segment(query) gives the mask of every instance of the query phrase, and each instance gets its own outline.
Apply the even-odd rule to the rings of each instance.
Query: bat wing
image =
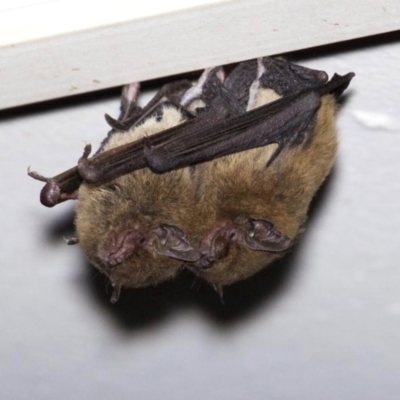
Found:
[[[281,149],[295,138],[307,131],[320,104],[320,96],[313,91],[290,99],[284,98],[278,101],[213,125],[193,126],[194,129],[181,131],[169,139],[156,145],[150,137],[146,142],[144,152],[147,164],[155,172],[160,173],[210,160],[215,158],[266,145],[270,143],[279,143]]]
[[[144,154],[148,165],[154,172],[161,173],[242,151],[275,143],[279,145],[270,162],[285,148],[295,143],[301,143],[305,140],[314,120],[315,114],[319,107],[321,96],[328,94],[340,95],[346,88],[355,74],[350,73],[344,76],[336,75],[328,82],[312,89],[307,89],[293,95],[278,100],[240,115],[212,124],[193,124],[187,129],[173,128],[176,134],[163,137],[164,132],[157,136],[148,138],[145,145]]]
[[[321,96],[328,94],[341,95],[355,74],[350,73],[344,76],[335,75],[329,82],[281,99],[248,112],[221,119],[221,115],[226,115],[226,107],[217,104],[201,116],[147,138],[114,148],[87,159],[91,147],[86,147],[77,167],[72,168],[52,178],[46,178],[34,172],[28,172],[33,178],[47,182],[41,192],[41,204],[51,207],[63,201],[76,197],[76,192],[83,180],[80,171],[84,163],[85,181],[90,182],[102,183],[142,168],[148,167],[157,173],[161,173],[188,166],[223,156],[277,142],[279,146],[270,162],[286,147],[303,141],[312,126],[315,114],[319,107]],[[165,97],[163,92],[154,103]],[[155,104],[148,105],[148,110],[154,109]],[[147,114],[147,110],[142,110],[140,115]],[[182,91],[188,87],[184,82]],[[136,116],[136,111],[132,113]]]
[[[105,182],[132,171],[146,167],[143,155],[144,141],[136,142],[127,149],[123,146],[104,152],[100,152],[115,131],[124,132],[138,125],[155,112],[163,104],[167,101],[177,104],[182,96],[192,85],[188,80],[181,80],[164,85],[143,109],[136,104],[140,89],[140,85],[136,82],[123,87],[121,99],[121,111],[117,120],[106,114],[105,117],[106,121],[112,129],[101,145],[95,156],[88,160],[91,150],[91,146],[87,145],[82,156],[78,161],[78,165],[50,178],[45,177],[36,172],[28,170],[28,175],[35,179],[46,183],[40,194],[40,202],[47,207],[52,207],[61,202],[71,199],[77,199],[77,192],[82,182],[93,183]],[[189,118],[194,116],[188,114]]]

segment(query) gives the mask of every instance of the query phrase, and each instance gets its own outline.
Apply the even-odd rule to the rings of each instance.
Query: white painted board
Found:
[[[164,2],[149,0],[142,2],[119,0],[97,2],[90,0],[15,0],[2,2],[0,6],[0,82],[2,93],[0,100],[0,109],[112,87],[135,81],[141,81],[238,61],[264,55],[271,55],[400,29],[400,2],[396,0],[377,1],[369,0],[351,2],[344,0],[299,0],[290,2],[274,0],[197,0],[189,3],[179,0]]]

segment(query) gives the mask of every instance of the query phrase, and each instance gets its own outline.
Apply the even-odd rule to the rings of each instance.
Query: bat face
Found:
[[[241,63],[227,76],[221,67],[206,69],[195,85],[185,81],[173,82],[164,86],[143,110],[135,104],[140,91],[138,84],[127,85],[123,90],[120,118],[105,117],[113,128],[96,155],[88,159],[90,148],[86,148],[76,167],[50,179],[33,172],[28,173],[33,177],[46,182],[41,194],[42,203],[50,207],[69,198],[78,198],[76,217],[77,236],[88,260],[109,277],[116,290],[115,301],[121,286],[137,287],[155,284],[176,276],[182,268],[186,268],[215,286],[219,287],[247,278],[287,252],[304,226],[310,201],[332,168],[337,146],[334,119],[337,98],[347,87],[354,74],[336,75],[329,81],[326,72],[311,70],[282,60],[267,57]]]

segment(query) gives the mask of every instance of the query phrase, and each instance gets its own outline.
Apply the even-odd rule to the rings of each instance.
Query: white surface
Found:
[[[93,0],[27,0],[17,1],[13,0],[9,2],[4,0],[0,6],[0,20],[1,30],[5,35],[0,38],[0,46],[15,44],[87,30],[158,16],[199,7],[204,7],[223,3],[230,0],[191,0],[190,4],[182,0],[173,0],[166,2],[161,2],[157,0],[147,0],[146,2],[136,3],[129,0],[107,0],[100,2]]]
[[[67,220],[72,204],[64,204],[48,210],[39,204],[38,195],[42,184],[26,177],[27,165],[45,174],[53,175],[72,165],[82,151],[83,141],[97,144],[107,131],[102,113],[117,115],[118,99],[113,98],[10,115],[0,123],[0,143],[2,150],[0,176],[2,187],[0,223],[3,233],[0,246],[2,263],[0,353],[0,398],[18,400],[66,400],[189,399],[241,400],[245,399],[298,400],[398,400],[400,391],[400,267],[399,227],[400,223],[400,84],[397,78],[400,62],[400,43],[391,43],[318,57],[318,52],[304,64],[333,73],[357,72],[339,116],[340,151],[335,171],[312,217],[306,234],[294,254],[282,266],[282,284],[273,292],[262,277],[231,292],[225,308],[215,305],[207,306],[208,298],[199,284],[172,292],[173,285],[148,292],[136,291],[123,295],[116,307],[100,300],[88,274],[78,246],[70,247],[63,242],[62,222]],[[367,114],[385,116],[390,122],[371,126]],[[243,312],[223,323],[223,314],[231,311],[236,300],[236,309],[244,307]]]
[[[400,29],[400,2],[396,0],[377,1],[373,0],[354,1],[350,4],[347,0],[298,0],[292,2],[273,0],[198,0],[189,2],[180,0],[162,2],[151,0],[140,2],[125,0],[104,1],[84,0],[22,0],[13,5],[8,0],[0,9],[0,82],[2,93],[0,100],[0,109],[112,87],[135,81],[141,81],[272,54],[276,54]]]

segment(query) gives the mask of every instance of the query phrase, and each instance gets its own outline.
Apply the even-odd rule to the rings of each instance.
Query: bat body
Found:
[[[108,276],[115,287],[114,301],[121,286],[137,287],[155,284],[173,277],[186,267],[215,286],[220,287],[248,277],[283,255],[292,246],[305,223],[310,202],[332,167],[337,147],[334,120],[337,98],[347,87],[354,74],[336,75],[329,81],[326,73],[305,68],[280,59],[264,58],[241,63],[227,75],[222,68],[207,69],[194,86],[184,80],[165,85],[143,110],[136,105],[139,89],[138,83],[124,87],[119,118],[105,117],[113,129],[103,143],[97,154],[89,159],[90,147],[86,148],[76,167],[49,179],[30,171],[32,177],[47,182],[41,194],[42,203],[51,206],[70,198],[78,198],[76,221],[77,236],[88,260]]]

